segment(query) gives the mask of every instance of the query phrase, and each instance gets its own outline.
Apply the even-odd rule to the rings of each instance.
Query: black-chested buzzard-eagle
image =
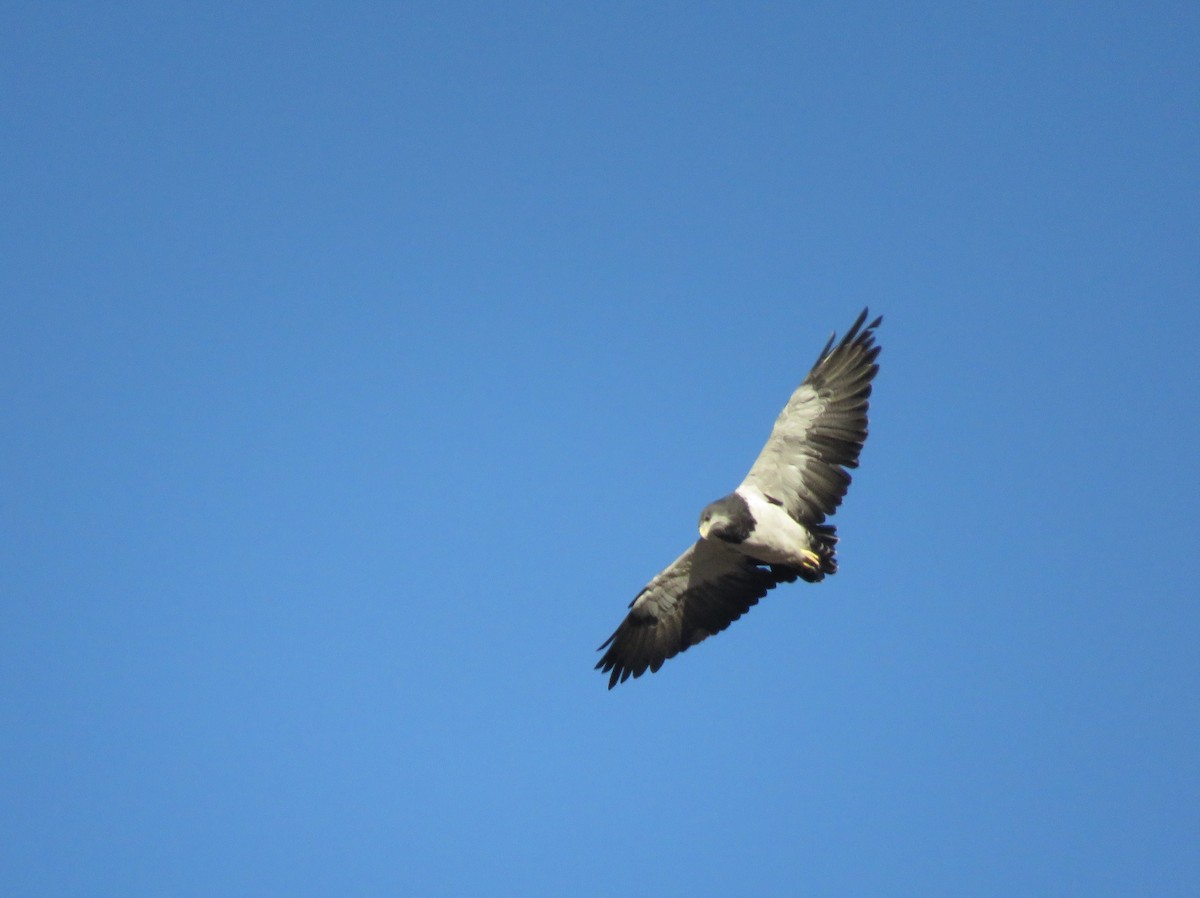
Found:
[[[840,343],[831,337],[813,367],[780,414],[761,453],[736,491],[704,508],[699,519],[700,539],[649,583],[632,602],[627,617],[599,650],[607,650],[595,667],[609,674],[609,688],[649,670],[655,673],[667,659],[729,626],[777,584],[801,579],[815,583],[838,570],[835,558],[836,531],[826,520],[840,504],[852,479],[845,469],[856,467],[867,433],[868,402],[880,347],[874,341],[881,317],[864,326],[868,314],[865,308]]]

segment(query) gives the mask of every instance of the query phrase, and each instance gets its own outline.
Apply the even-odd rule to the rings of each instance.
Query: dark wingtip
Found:
[[[838,342],[836,330],[832,333],[813,366],[814,369],[829,357],[837,343],[837,348],[852,345],[857,342],[870,346],[874,339],[874,330],[883,322],[883,316],[879,315],[863,328],[869,314],[869,307],[864,307],[842,339]]]
[[[611,690],[618,682],[622,682],[631,675],[629,668],[624,666],[609,651],[595,664],[594,669],[609,674],[608,690]],[[596,650],[601,651],[609,647],[616,637],[616,632]]]
[[[868,306],[864,308],[854,322],[847,334],[848,338],[860,329],[869,312]]]
[[[864,307],[843,339],[840,345],[848,345],[853,343],[858,339],[868,339],[873,337],[873,330],[882,323],[883,316],[879,315],[864,328],[863,325],[869,314],[869,307]]]

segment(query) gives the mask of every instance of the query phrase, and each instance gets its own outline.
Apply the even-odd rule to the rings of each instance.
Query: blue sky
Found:
[[[2,531],[0,546],[0,891],[7,895],[1192,895],[1200,876],[1200,640],[1195,335],[1200,319],[1200,12],[1191,3],[1003,4],[152,4],[5,4],[0,32]],[[841,573],[821,584],[782,587],[724,634],[612,692],[591,665],[634,593],[693,539],[698,510],[736,485],[830,331],[845,329],[864,305],[885,316],[871,433],[839,524]]]

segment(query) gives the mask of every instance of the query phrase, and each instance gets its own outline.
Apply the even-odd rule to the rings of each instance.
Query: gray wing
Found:
[[[795,581],[796,573],[787,569],[762,566],[717,542],[700,539],[666,569],[653,578],[631,603],[629,613],[614,633],[598,650],[607,650],[595,667],[610,673],[609,688],[629,678],[641,676],[647,669],[655,673],[666,660],[702,640],[723,630],[743,614],[778,583]]]
[[[883,319],[879,317],[863,328],[868,313],[865,308],[842,340],[835,345],[832,336],[800,387],[796,389],[780,414],[765,445],[743,483],[784,506],[792,518],[805,525],[820,525],[840,504],[852,479],[845,469],[856,467],[867,432],[868,399],[878,367],[875,361],[881,349],[874,342],[875,330]]]

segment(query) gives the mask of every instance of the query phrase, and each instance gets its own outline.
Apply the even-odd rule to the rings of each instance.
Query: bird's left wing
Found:
[[[715,541],[701,539],[652,580],[631,603],[631,610],[615,632],[599,649],[606,651],[595,668],[610,673],[609,688],[629,678],[641,676],[647,669],[655,673],[666,660],[702,640],[723,630],[743,614],[778,583],[795,581],[796,573],[787,569],[761,565]]]

